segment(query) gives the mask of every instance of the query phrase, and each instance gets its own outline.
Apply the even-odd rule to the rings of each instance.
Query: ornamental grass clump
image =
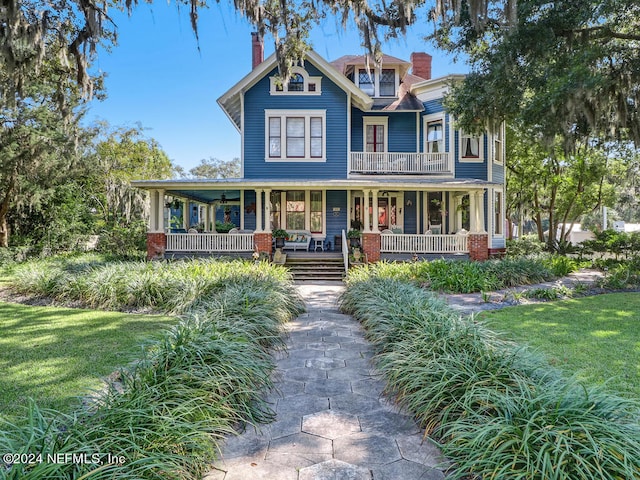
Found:
[[[180,313],[181,320],[165,333],[162,339],[146,346],[141,360],[118,373],[118,380],[96,394],[85,409],[71,416],[50,412],[43,414],[33,404],[30,411],[34,420],[26,427],[4,424],[0,430],[0,451],[34,453],[44,451],[118,455],[125,461],[104,464],[39,462],[28,465],[0,465],[0,474],[10,479],[72,478],[113,479],[193,479],[201,477],[218,451],[221,439],[243,425],[256,425],[273,420],[274,413],[261,395],[273,387],[271,375],[275,367],[272,351],[285,346],[282,324],[303,311],[303,302],[293,289],[290,275],[285,269],[241,261],[221,262],[208,260],[170,264],[129,262],[90,266],[74,274],[58,264],[51,267],[50,275],[59,299],[112,308],[149,308]],[[23,267],[21,280],[24,289],[34,283],[29,269]],[[66,284],[57,276],[65,276]]]
[[[573,379],[566,379],[540,356],[524,348],[501,338],[472,317],[462,317],[431,294],[412,284],[393,278],[380,278],[370,271],[368,276],[361,272],[357,277],[349,277],[347,289],[341,298],[341,308],[360,320],[375,349],[374,359],[387,381],[386,392],[415,415],[425,431],[440,442],[444,454],[455,463],[450,478],[472,478],[557,479],[640,479],[640,411],[638,403],[583,386]]]

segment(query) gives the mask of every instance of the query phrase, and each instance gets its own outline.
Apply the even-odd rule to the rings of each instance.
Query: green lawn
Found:
[[[517,306],[483,313],[481,317],[488,322],[488,326],[497,332],[505,332],[509,338],[528,344],[545,354],[553,365],[590,383],[601,384],[606,381],[611,391],[640,399],[640,293],[616,293],[541,304]]]
[[[141,350],[140,345],[150,338],[157,337],[167,325],[175,324],[175,319],[168,317],[52,307],[35,307],[0,302],[0,407],[0,414],[6,418],[12,416],[19,421],[22,413],[21,406],[26,405],[30,396],[42,408],[52,408],[69,412],[79,405],[79,397],[100,386],[100,379],[140,357]]]

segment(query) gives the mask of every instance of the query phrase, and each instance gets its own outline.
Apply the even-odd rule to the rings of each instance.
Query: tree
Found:
[[[554,249],[566,241],[573,226],[583,215],[597,210],[603,205],[612,205],[615,201],[617,185],[612,182],[609,173],[619,162],[615,150],[616,144],[594,143],[590,140],[577,142],[570,154],[565,153],[563,143],[559,141],[549,149],[536,133],[521,126],[510,126],[507,138],[507,217],[523,225],[523,218],[531,218],[535,221],[539,240],[545,241],[544,229],[549,229],[546,241],[548,249]]]
[[[189,170],[189,174],[195,178],[208,179],[219,179],[236,178],[240,177],[240,159],[237,157],[230,161],[226,161],[211,157],[208,159],[202,159],[199,165]]]
[[[72,86],[61,92],[53,85],[58,79],[58,61],[54,60],[42,66],[38,78],[31,78],[23,86],[23,93],[15,97],[13,102],[0,102],[0,247],[8,247],[10,232],[8,217],[11,210],[17,216],[36,211],[53,196],[56,186],[69,179],[69,173],[78,163],[78,147],[86,137],[78,125],[81,113],[77,111],[78,93]],[[58,107],[60,94],[64,95],[68,111],[62,112]],[[0,84],[6,80],[5,72],[0,69]]]
[[[147,212],[146,193],[130,186],[130,180],[167,179],[173,176],[174,170],[170,160],[156,140],[144,137],[142,127],[134,128],[121,128],[111,129],[106,123],[96,126],[102,133],[102,137],[95,146],[95,168],[91,182],[89,203],[94,204],[101,213],[104,221],[109,225],[121,219],[126,223],[136,219],[142,219]]]
[[[576,142],[589,138],[640,143],[640,57],[637,53],[640,46],[640,5],[634,0],[561,0],[553,3],[543,0],[519,0],[517,8],[517,21],[513,28],[506,28],[500,15],[487,18],[480,27],[467,12],[459,18],[444,18],[431,38],[441,47],[451,52],[465,52],[469,57],[473,72],[453,89],[447,106],[463,128],[477,130],[504,121],[520,124],[533,131],[550,149],[560,136],[565,152],[569,153]]]

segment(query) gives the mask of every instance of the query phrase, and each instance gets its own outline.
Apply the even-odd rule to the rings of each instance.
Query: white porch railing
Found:
[[[427,235],[403,234],[381,234],[381,253],[468,253],[467,240],[467,235],[461,234]]]
[[[180,252],[252,252],[254,249],[254,238],[253,233],[243,234],[225,234],[199,233],[197,234],[167,234],[167,243],[166,250]]]
[[[430,174],[437,175],[452,174],[453,171],[450,153],[398,153],[386,152],[382,153],[372,152],[351,152],[349,171],[352,173],[375,174],[389,173],[394,174]]]

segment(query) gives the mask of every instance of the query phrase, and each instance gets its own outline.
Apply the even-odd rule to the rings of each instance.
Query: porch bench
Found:
[[[299,249],[304,251],[308,251],[311,240],[311,232],[306,230],[287,230],[288,237],[285,238],[285,242],[283,250],[290,249],[294,251]]]

